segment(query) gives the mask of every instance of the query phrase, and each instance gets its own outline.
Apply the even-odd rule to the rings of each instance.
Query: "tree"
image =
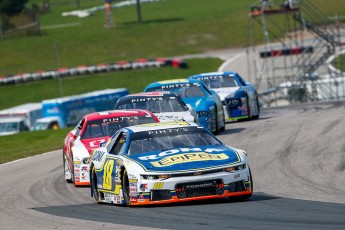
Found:
[[[24,9],[26,4],[29,0],[0,0],[0,15],[4,15],[11,16],[15,15],[19,13]]]

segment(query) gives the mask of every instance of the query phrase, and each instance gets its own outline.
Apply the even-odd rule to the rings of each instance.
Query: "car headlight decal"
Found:
[[[207,111],[199,111],[198,113],[197,111],[198,117],[204,117],[208,116],[209,112]]]

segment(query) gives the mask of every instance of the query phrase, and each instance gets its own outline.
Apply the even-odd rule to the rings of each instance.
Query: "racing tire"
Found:
[[[215,131],[212,133],[215,134],[215,135],[219,133],[220,129],[219,131],[219,124],[218,120],[217,111],[215,108],[213,112],[214,116],[215,126]]]
[[[248,118],[244,120],[250,121],[248,120],[251,120],[251,110],[249,100],[249,98],[246,94],[246,98],[247,108]]]
[[[123,173],[122,182],[122,193],[125,203],[126,206],[129,206],[130,204],[129,186],[129,182],[127,173],[126,168]]]
[[[258,97],[256,94],[256,102],[257,110],[258,114],[253,116],[253,119],[259,119],[260,113],[260,107]]]
[[[92,191],[93,196],[96,202],[98,203],[100,202],[99,199],[99,194],[97,186],[97,178],[95,170],[95,167],[93,166],[92,165],[91,178],[92,183],[90,184]]]
[[[72,181],[75,187],[77,187],[76,183],[75,182],[74,167],[74,160],[72,155],[72,166],[73,166],[71,170],[71,173]]]
[[[67,162],[65,153],[63,153],[63,161],[64,173],[65,176],[66,172],[66,166],[69,167],[68,164],[68,162]],[[66,179],[67,184],[68,183],[72,183],[73,182],[72,178],[70,179]]]
[[[220,127],[220,132],[221,132],[225,131],[226,121],[225,123],[225,118],[224,109],[223,111],[223,123],[224,125],[221,129]]]

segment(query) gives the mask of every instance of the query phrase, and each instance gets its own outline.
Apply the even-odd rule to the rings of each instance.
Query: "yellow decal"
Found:
[[[215,161],[218,160],[224,160],[230,158],[224,153],[217,154],[213,154],[202,152],[195,152],[197,153],[178,154],[180,155],[169,156],[161,160],[153,162],[150,163],[156,167],[164,167],[182,163],[193,162],[211,160]]]
[[[179,83],[188,83],[188,80],[186,79],[174,79],[172,80],[168,80],[157,82],[160,84],[164,84]]]
[[[139,181],[136,179],[129,179],[129,183],[137,183]]]
[[[164,183],[162,182],[158,182],[154,184],[153,188],[155,189],[159,189],[163,188]]]
[[[103,188],[109,190],[113,189],[112,188],[112,173],[114,166],[114,161],[112,160],[108,160],[104,167],[103,185]]]

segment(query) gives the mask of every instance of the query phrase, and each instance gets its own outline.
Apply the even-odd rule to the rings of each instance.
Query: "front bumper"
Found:
[[[90,184],[90,180],[89,165],[87,164],[78,163],[78,161],[76,162],[75,160],[74,165],[74,184],[77,186],[89,186]]]
[[[234,107],[234,106],[223,105],[223,108],[225,117],[225,121],[235,121],[241,119],[245,119],[249,118],[248,109],[246,105],[242,106],[243,105],[239,106]]]
[[[197,200],[201,200],[221,198],[236,196],[248,195],[252,194],[249,170],[244,170],[233,172],[220,172],[213,174],[196,176],[182,177],[175,177],[164,180],[163,181],[141,180],[137,187],[137,194],[131,194],[131,205],[138,205],[161,204],[183,202]],[[141,189],[143,184],[147,185],[146,189]]]

